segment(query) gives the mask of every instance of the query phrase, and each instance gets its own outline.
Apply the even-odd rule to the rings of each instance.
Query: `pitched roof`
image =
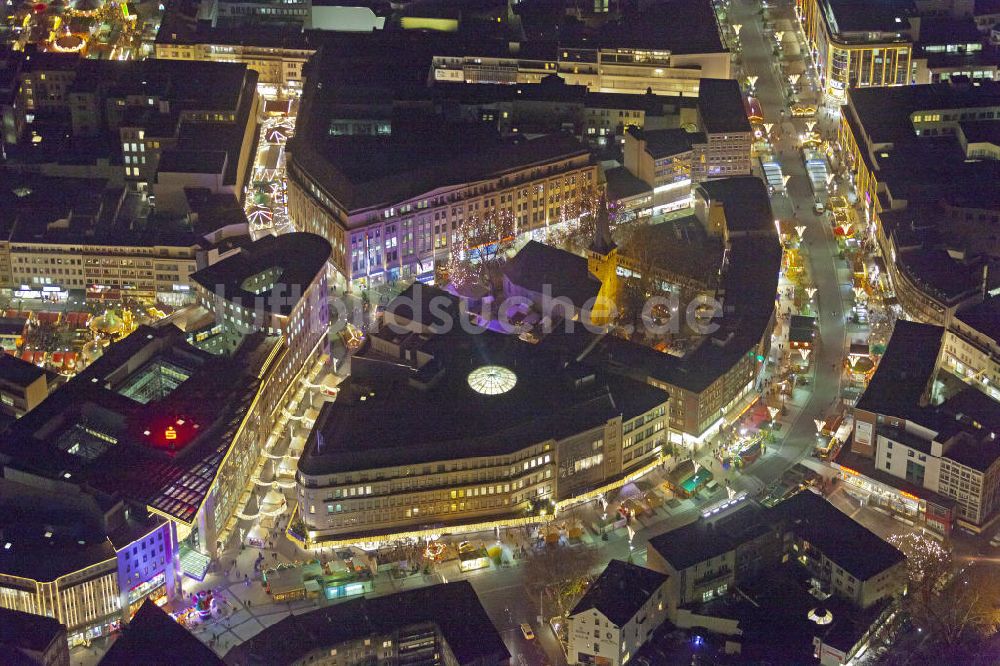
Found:
[[[667,575],[639,566],[619,560],[611,560],[605,569],[569,614],[574,615],[590,609],[596,609],[618,627],[624,626],[668,579]]]
[[[786,531],[790,531],[820,550],[829,559],[860,580],[864,581],[905,560],[904,554],[899,550],[834,506],[824,498],[812,491],[802,491],[773,507],[766,512],[768,520],[771,524],[781,521]]]
[[[135,664],[161,665],[182,664],[197,664],[201,666],[210,666],[224,663],[211,649],[171,618],[153,602],[147,599],[139,609],[120,637],[116,640],[100,662],[100,666],[131,666]]]
[[[587,259],[583,257],[555,247],[531,240],[502,268],[504,276],[514,285],[533,292],[544,294],[546,289],[550,292],[550,298],[568,298],[576,308],[583,308],[587,302],[596,297],[601,287],[601,282],[589,272]]]
[[[65,627],[55,619],[45,616],[8,609],[0,607],[0,646],[24,649],[35,652],[44,652],[54,640],[60,636],[65,631]],[[6,659],[0,659],[3,663],[7,663]]]

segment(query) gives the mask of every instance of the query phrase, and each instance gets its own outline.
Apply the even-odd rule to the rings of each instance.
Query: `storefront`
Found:
[[[914,493],[875,479],[843,465],[835,465],[839,470],[839,478],[846,483],[845,489],[847,493],[862,502],[887,511],[893,515],[911,522],[916,525],[922,525],[942,536],[949,536],[954,519],[954,502],[929,491],[918,490],[927,497],[921,497]]]
[[[88,645],[94,640],[100,638],[109,636],[121,629],[121,619],[120,614],[116,613],[107,617],[102,621],[79,631],[73,632],[68,635],[68,643],[71,648],[81,646]]]
[[[167,600],[166,580],[165,573],[161,572],[152,577],[150,580],[140,583],[131,589],[128,594],[129,610],[129,618],[132,618],[147,598],[155,602],[157,605],[162,606]]]

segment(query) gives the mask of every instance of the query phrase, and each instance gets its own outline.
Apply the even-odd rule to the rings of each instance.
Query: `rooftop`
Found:
[[[667,581],[668,576],[644,567],[618,560],[611,560],[598,578],[590,586],[585,594],[570,612],[570,617],[590,609],[595,609],[601,613],[617,627],[623,627],[661,587]]]
[[[65,640],[65,627],[55,619],[41,615],[27,613],[0,607],[0,646],[28,650],[34,652],[45,652],[54,641],[58,639]]]
[[[705,131],[712,134],[729,132],[740,133],[748,133],[752,131],[743,100],[739,82],[733,79],[704,79],[700,80],[698,99],[699,114]]]
[[[830,559],[860,580],[866,580],[904,560],[901,552],[839,510],[818,494],[807,490],[800,492],[768,509],[750,503],[716,517],[698,520],[678,529],[653,537],[648,544],[678,571],[731,551],[774,530],[793,533],[819,549]]]
[[[900,319],[896,324],[885,352],[865,391],[858,400],[855,408],[875,413],[910,419],[920,417],[922,399],[934,372],[944,333],[944,327],[918,323]]]
[[[0,356],[0,384],[10,384],[22,387],[26,387],[41,377],[45,377],[46,373],[44,369],[31,363],[26,362],[3,352]]]
[[[601,288],[601,281],[590,273],[586,258],[555,247],[531,240],[518,251],[516,255],[503,266],[502,270],[505,278],[518,287],[535,293],[544,294],[547,290],[550,298],[567,297],[576,308],[583,308],[593,302]]]
[[[648,184],[636,177],[625,166],[619,166],[605,171],[606,186],[609,202],[622,201],[633,197],[652,193],[652,189]]]
[[[821,496],[806,489],[767,510],[768,523],[777,523],[820,550],[828,558],[861,581],[866,581],[906,559],[902,552],[842,512]]]
[[[912,0],[822,0],[820,8],[833,34],[875,31],[894,32],[908,30],[909,26],[907,19],[914,11]]]
[[[635,137],[646,141],[646,152],[654,159],[660,159],[691,151],[693,144],[703,143],[707,140],[703,132],[690,132],[683,128],[679,128],[652,130],[644,130],[637,128],[628,128],[628,132]]]
[[[618,415],[627,420],[665,403],[668,394],[639,381],[565,365],[562,356],[543,345],[532,345],[515,337],[492,332],[466,333],[456,324],[450,332],[422,336],[383,328],[378,335],[391,337],[395,343],[407,350],[411,342],[432,358],[418,369],[399,364],[400,358],[385,358],[370,350],[354,357],[352,377],[343,383],[337,401],[324,404],[298,465],[300,472],[312,475],[354,471],[480,456],[504,455],[550,439],[558,440],[603,424]],[[514,374],[515,383],[498,392],[483,392],[473,387],[472,371],[489,366],[498,366]]]
[[[710,201],[722,203],[725,211],[726,224],[730,237],[742,234],[760,234],[775,235],[774,217],[772,213],[769,199],[764,181],[756,176],[740,176],[707,181],[697,185],[698,189],[706,193]]]
[[[993,296],[980,303],[956,312],[955,317],[979,333],[991,339],[996,343],[1000,343],[1000,296]]]
[[[306,613],[290,615],[228,651],[224,661],[232,666],[266,666],[296,662],[315,650],[328,650],[345,642],[388,635],[415,625],[431,623],[436,626],[458,664],[502,663],[511,657],[501,637],[485,612],[469,581],[458,581],[371,598],[358,597]]]
[[[172,326],[153,329],[143,325],[126,338],[110,346],[100,358],[22,418],[0,440],[0,459],[5,465],[51,479],[67,479],[151,507],[182,522],[191,523],[210,489],[216,474],[259,383],[259,362],[254,350],[276,339],[250,335],[232,357],[215,357],[184,342],[184,333]],[[150,372],[150,362],[158,359],[182,370],[189,377],[172,390],[154,391],[139,388],[121,391],[136,374]]]
[[[659,535],[649,540],[649,547],[655,549],[673,568],[679,572],[703,562],[734,550],[739,546],[767,534],[772,529],[762,518],[762,510],[757,504],[747,503],[734,510],[709,519],[700,519],[674,530]]]
[[[225,663],[206,645],[162,610],[148,598],[140,607],[132,619],[99,662],[100,666],[132,666],[136,664],[149,664],[155,666],[166,666],[179,663],[209,666]]]
[[[573,46],[582,47],[599,45],[603,48],[644,49],[664,50],[674,54],[720,53],[725,51],[719,36],[717,20],[710,0],[661,0],[660,2],[648,4],[638,11],[627,13],[618,23],[610,22],[600,30],[596,38],[577,40]]]
[[[266,235],[237,253],[192,274],[190,278],[209,293],[223,296],[227,301],[240,304],[245,308],[261,308],[274,314],[289,315],[307,289],[324,271],[332,249],[328,241],[317,235],[303,232],[296,232],[277,236]]]

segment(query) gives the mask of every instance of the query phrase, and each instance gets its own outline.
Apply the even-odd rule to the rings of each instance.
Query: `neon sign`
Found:
[[[177,440],[177,433],[173,426],[167,427],[164,435],[166,440]]]

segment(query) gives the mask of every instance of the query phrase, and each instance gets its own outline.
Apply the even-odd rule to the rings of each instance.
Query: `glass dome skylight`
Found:
[[[517,377],[512,371],[504,367],[495,365],[486,365],[473,370],[468,376],[467,380],[470,387],[478,393],[486,395],[498,395],[508,392],[516,385]]]

